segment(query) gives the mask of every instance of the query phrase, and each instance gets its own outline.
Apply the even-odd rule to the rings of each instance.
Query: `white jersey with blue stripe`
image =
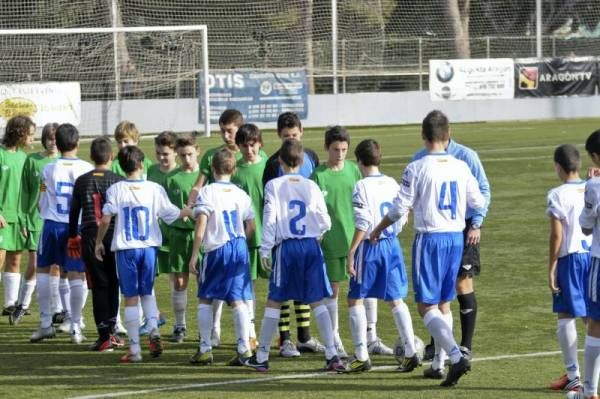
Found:
[[[42,171],[41,176],[41,188],[39,202],[40,217],[45,220],[51,220],[62,223],[69,223],[69,216],[72,194],[75,181],[78,177],[94,169],[91,164],[78,158],[58,158],[57,160],[45,166]]]
[[[207,226],[203,239],[203,247],[205,252],[210,252],[223,246],[229,241],[239,237],[245,238],[244,221],[250,220],[255,218],[251,200],[248,194],[230,182],[217,181],[203,187],[200,191],[194,206],[194,217],[204,213],[208,218]]]
[[[579,222],[582,228],[591,229],[593,230],[591,251],[591,255],[594,257],[600,258],[600,177],[595,177],[589,180],[588,180],[585,186],[584,201],[584,207],[579,217]]]
[[[368,176],[358,181],[354,186],[352,199],[355,228],[362,231],[366,232],[365,240],[369,239],[370,234],[373,230],[393,207],[393,201],[399,189],[399,185],[393,178],[380,174]],[[380,238],[394,237],[399,234],[407,220],[407,213],[400,220],[389,227],[381,233]]]
[[[111,247],[112,251],[160,246],[163,242],[159,224],[159,218],[169,225],[179,218],[180,209],[171,203],[163,187],[156,183],[145,180],[124,180],[110,186],[106,193],[106,202],[101,210],[104,215],[116,215],[115,227]]]
[[[412,209],[414,216],[414,226],[416,231],[420,233],[455,232],[462,232],[465,227],[465,217],[467,205],[475,210],[485,205],[485,199],[479,189],[478,183],[465,162],[459,160],[445,153],[432,153],[408,165],[402,175],[400,188],[394,201],[394,206],[387,216],[393,221],[398,220]]]
[[[560,258],[572,253],[580,253],[589,252],[592,237],[583,235],[579,221],[579,217],[584,207],[584,203],[585,181],[577,181],[575,182],[568,182],[549,191],[547,198],[548,203],[546,213],[549,216],[560,220],[562,227],[562,238],[559,253]]]

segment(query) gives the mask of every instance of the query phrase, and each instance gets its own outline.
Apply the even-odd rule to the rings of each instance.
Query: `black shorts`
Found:
[[[89,288],[94,290],[94,287],[105,289],[117,283],[116,264],[114,253],[110,251],[110,247],[112,239],[112,234],[107,234],[103,241],[105,252],[104,261],[97,260],[94,252],[95,248],[96,230],[90,231],[84,230],[81,235],[82,236],[81,245],[81,251],[82,259],[85,265],[86,276]]]
[[[465,246],[463,250],[461,265],[458,274],[458,278],[467,278],[479,275],[481,270],[480,257],[480,247],[479,243],[474,245],[466,244],[467,235],[471,225],[471,220],[467,220],[466,227],[464,231]]]

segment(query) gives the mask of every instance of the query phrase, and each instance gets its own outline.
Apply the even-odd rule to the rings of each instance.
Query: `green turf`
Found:
[[[559,354],[497,360],[484,358],[505,355],[521,355],[558,350],[546,274],[548,223],[545,213],[546,191],[560,183],[555,176],[552,158],[553,148],[562,143],[575,143],[581,149],[587,135],[600,126],[600,120],[585,119],[535,122],[453,124],[452,138],[477,150],[483,162],[491,184],[492,204],[482,232],[482,275],[476,279],[479,313],[473,356],[483,360],[474,362],[472,371],[453,389],[441,389],[437,382],[421,379],[421,369],[407,376],[392,372],[395,361],[391,358],[373,357],[375,366],[388,366],[365,374],[332,376],[315,374],[324,363],[320,355],[307,355],[298,360],[283,359],[272,353],[270,371],[267,375],[221,365],[233,354],[230,312],[225,308],[223,319],[223,347],[215,350],[218,365],[204,368],[189,366],[188,359],[196,347],[195,284],[191,286],[188,313],[189,340],[181,345],[167,344],[163,357],[154,361],[146,354],[143,364],[122,365],[117,362],[122,351],[102,354],[88,352],[86,345],[77,346],[70,344],[65,334],[42,344],[29,344],[28,337],[37,326],[38,315],[28,316],[20,326],[10,327],[5,319],[0,325],[0,381],[3,397],[48,398],[135,391],[160,388],[187,387],[173,391],[147,393],[136,397],[266,398],[268,394],[290,398],[317,398],[327,396],[339,398],[513,398],[564,397],[546,390],[545,386],[562,372],[562,362]],[[398,177],[413,153],[422,146],[418,126],[394,126],[379,128],[351,128],[352,147],[365,137],[377,138],[382,145],[384,157],[383,168],[385,173]],[[173,318],[166,276],[160,276],[156,284],[159,306],[170,321],[162,330],[164,336],[169,335]],[[386,304],[379,304],[379,334],[389,345],[393,344],[396,335],[392,317]],[[304,143],[324,157],[322,138],[323,129],[305,131]],[[343,300],[340,310],[340,327],[347,350],[351,350],[347,309]],[[428,340],[424,327],[414,311],[414,302],[411,294],[408,299],[417,335]],[[406,261],[409,265],[413,230],[409,227],[401,236]],[[265,133],[265,150],[270,154],[279,142],[274,132]],[[90,298],[86,310],[87,336],[94,339]],[[203,150],[219,144],[219,136],[199,141]],[[140,145],[153,158],[152,139],[144,138]],[[259,281],[256,298],[265,298],[266,283]],[[257,322],[262,318],[263,301],[258,301]],[[87,156],[89,143],[82,145],[82,156]],[[458,311],[454,305],[455,326],[458,332]],[[587,155],[583,154],[584,169],[590,165]],[[583,341],[583,331],[580,325],[580,348]],[[236,383],[251,378],[251,383]]]

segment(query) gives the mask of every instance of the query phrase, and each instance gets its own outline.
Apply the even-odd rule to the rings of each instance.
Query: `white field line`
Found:
[[[205,383],[201,383],[177,385],[133,391],[126,391],[98,394],[72,397],[69,399],[90,399],[115,398],[124,396],[139,395],[161,392],[174,391],[221,386],[236,385],[250,383],[266,383],[283,380],[291,380],[328,377],[332,377],[338,375],[333,373],[316,372],[312,373],[294,374],[270,377],[243,379]],[[525,358],[551,356],[559,355],[562,351],[551,351],[547,352],[539,352],[493,356],[477,358],[472,359],[472,362],[493,361],[508,359]],[[394,370],[398,366],[376,366],[371,370]]]

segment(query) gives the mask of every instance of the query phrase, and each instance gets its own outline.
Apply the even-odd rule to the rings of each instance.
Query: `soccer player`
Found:
[[[265,197],[263,218],[262,243],[260,249],[261,261],[266,270],[272,270],[267,301],[256,355],[245,364],[259,371],[267,371],[270,345],[278,324],[281,304],[291,299],[309,304],[313,311],[322,338],[325,344],[326,371],[342,371],[346,368],[339,358],[336,350],[331,319],[324,300],[332,295],[320,246],[318,240],[331,226],[331,222],[322,193],[314,182],[298,174],[305,154],[299,140],[285,140],[278,152],[284,175],[267,182],[264,193]]]
[[[252,300],[252,285],[250,276],[249,259],[246,238],[254,233],[254,214],[251,198],[242,190],[230,182],[231,175],[235,172],[235,154],[224,147],[213,154],[211,170],[214,182],[201,189],[194,207],[194,215],[196,219],[195,234],[188,267],[199,274],[198,303],[198,326],[200,333],[200,342],[197,352],[190,359],[190,363],[204,365],[213,363],[211,331],[213,324],[212,300],[217,299],[226,302],[232,307],[237,346],[237,353],[232,364],[245,364],[252,355],[249,344],[249,335],[250,317],[246,301]],[[204,249],[204,256],[200,270],[198,270],[198,258],[201,245]]]
[[[20,265],[22,252],[25,248],[26,242],[26,237],[23,233],[25,226],[21,207],[22,195],[22,173],[27,156],[21,149],[32,144],[36,126],[28,116],[15,116],[8,120],[0,149],[0,203],[0,267],[6,262],[2,276],[4,288],[4,304],[2,315],[10,316],[15,310],[19,297],[19,290],[21,283]]]
[[[177,220],[165,229],[169,235],[169,248],[167,263],[159,263],[160,272],[169,274],[172,290],[172,304],[175,317],[175,323],[171,337],[171,342],[182,343],[187,333],[186,319],[187,297],[187,290],[189,278],[189,261],[192,250],[194,238],[194,220]],[[166,190],[171,202],[178,207],[184,207],[187,203],[189,194],[199,175],[199,166],[198,162],[199,148],[193,135],[177,138],[175,148],[181,163],[180,167],[171,173],[166,182]]]
[[[37,342],[47,338],[54,337],[55,333],[52,323],[52,315],[50,307],[50,297],[49,270],[51,265],[58,265],[68,274],[70,293],[70,333],[72,342],[78,344],[85,340],[81,330],[81,316],[86,297],[87,287],[85,283],[84,264],[79,260],[75,260],[67,257],[67,248],[70,206],[75,179],[94,168],[87,162],[76,158],[79,146],[79,132],[72,124],[61,124],[56,130],[55,136],[57,148],[61,154],[60,158],[44,167],[41,176],[41,192],[39,202],[40,215],[44,222],[38,252],[37,286],[40,315],[40,327],[30,337],[30,342]]]
[[[250,271],[253,284],[259,276],[263,278],[269,278],[269,273],[261,266],[259,250],[261,244],[262,224],[262,218],[264,199],[264,188],[262,182],[262,178],[267,159],[262,153],[261,149],[263,144],[261,131],[254,124],[243,124],[238,130],[236,134],[236,144],[239,148],[242,155],[241,159],[237,161],[236,168],[236,172],[232,177],[232,182],[244,190],[251,197],[255,218],[255,232],[247,241],[250,259]],[[251,349],[255,350],[256,344],[255,311],[255,297],[252,301],[247,301],[248,309],[250,313],[250,343]]]
[[[345,128],[341,126],[335,126],[328,129],[325,133],[325,149],[328,153],[328,159],[326,163],[317,167],[310,178],[317,183],[323,194],[332,223],[331,229],[325,234],[321,243],[329,280],[334,294],[324,301],[330,314],[338,355],[343,359],[348,358],[339,334],[338,319],[338,296],[341,282],[349,280],[346,260],[353,232],[352,191],[357,181],[361,179],[361,173],[356,163],[346,159],[350,140],[350,136]]]
[[[456,296],[456,280],[461,261],[464,240],[462,232],[465,227],[465,214],[467,205],[476,210],[485,205],[485,199],[479,190],[477,181],[465,163],[446,153],[444,144],[448,137],[448,121],[444,114],[439,111],[431,111],[424,119],[422,125],[422,137],[429,154],[409,164],[403,172],[400,187],[392,208],[370,235],[370,239],[376,241],[385,229],[413,210],[416,235],[413,247],[413,284],[418,311],[423,318],[424,324],[439,346],[449,355],[451,365],[442,386],[453,386],[471,367],[470,360],[462,354],[453,337],[451,323],[445,315],[449,314],[450,303]],[[441,352],[435,356],[431,367],[423,372],[426,378],[443,378],[445,355]]]
[[[281,305],[281,319],[279,325],[279,331],[280,355],[283,357],[296,357],[300,356],[300,351],[317,352],[324,352],[324,346],[310,335],[310,306],[297,302],[294,303],[296,316],[298,340],[297,346],[293,344],[289,331],[290,321],[290,315],[289,304],[285,303]],[[301,141],[303,134],[303,128],[299,117],[294,112],[285,112],[279,115],[277,123],[277,133],[282,142],[289,139]],[[284,170],[279,161],[279,150],[268,158],[263,175],[263,185],[266,185],[270,180],[284,175]],[[319,160],[317,154],[312,150],[305,148],[301,159],[303,159],[298,172],[302,176],[308,178],[311,176],[314,170],[319,164]]]
[[[585,181],[580,178],[579,171],[581,163],[579,152],[575,146],[567,144],[557,147],[554,153],[555,170],[563,184],[549,191],[547,198],[548,206],[546,212],[550,220],[549,267],[548,271],[549,285],[553,298],[553,310],[558,316],[556,333],[562,352],[566,373],[551,384],[550,388],[554,390],[581,390],[579,365],[577,355],[577,332],[575,322],[576,317],[586,318],[587,314],[585,292],[590,262],[589,249],[592,241],[582,233],[579,218],[584,206]]]
[[[114,255],[110,253],[100,262],[94,255],[95,243],[103,205],[106,201],[106,192],[111,185],[122,180],[122,177],[110,171],[113,154],[110,140],[105,137],[99,137],[92,141],[90,149],[90,156],[96,166],[93,170],[78,177],[74,184],[69,217],[69,228],[68,255],[75,259],[82,258],[85,264],[92,291],[93,313],[98,334],[98,338],[90,348],[94,351],[104,352],[113,350],[113,346],[121,346],[123,342],[114,335],[116,321],[119,305],[119,288]],[[111,223],[104,239],[105,246],[110,245],[115,223]]]
[[[21,205],[27,232],[27,240],[26,247],[28,251],[28,264],[24,282],[21,287],[18,304],[13,312],[9,317],[9,323],[14,325],[19,324],[23,317],[28,314],[32,296],[36,283],[37,249],[43,222],[40,217],[38,206],[40,191],[40,175],[44,166],[58,158],[58,153],[55,142],[55,133],[58,123],[47,123],[42,130],[41,141],[44,151],[39,152],[28,155],[23,168],[22,181],[22,194]],[[52,267],[50,273],[50,283],[53,301],[52,302],[56,314],[62,311],[59,289],[60,268]],[[68,289],[68,281],[65,285]]]
[[[450,129],[448,127],[448,137],[444,141],[443,145],[448,154],[467,163],[472,174],[478,181],[479,189],[486,200],[485,205],[479,209],[467,208],[466,225],[463,232],[465,245],[457,280],[457,297],[460,309],[461,338],[460,345],[460,350],[470,358],[472,349],[472,344],[475,328],[477,312],[477,304],[473,284],[473,277],[480,274],[480,244],[481,230],[490,202],[490,186],[483,166],[476,152],[471,149],[452,140]],[[435,349],[433,342],[426,346],[425,360],[431,360],[434,355]],[[428,153],[425,148],[413,155],[413,161],[423,158]]]
[[[102,209],[102,215],[95,244],[95,255],[100,262],[107,254],[104,245],[104,238],[110,226],[112,217],[116,214],[116,219],[111,249],[115,253],[120,289],[125,298],[124,319],[130,346],[128,352],[120,360],[125,363],[142,361],[139,333],[140,315],[138,309],[138,300],[141,299],[143,311],[150,327],[149,344],[150,354],[153,358],[160,356],[163,350],[161,339],[157,324],[158,314],[155,297],[152,293],[155,275],[156,252],[162,241],[158,218],[170,224],[177,219],[191,216],[191,211],[187,207],[181,210],[169,202],[166,192],[160,185],[142,179],[144,168],[144,153],[136,146],[126,146],[119,151],[118,160],[121,168],[127,175],[128,179],[114,184],[106,191],[106,202]]]
[[[135,124],[132,122],[124,120],[117,125],[114,132],[114,138],[119,149],[121,149],[126,146],[138,146],[140,139],[140,134]],[[123,177],[126,177],[126,173],[121,169],[119,162],[112,162],[111,167],[111,171]],[[148,174],[148,170],[152,164],[152,161],[148,158],[144,159],[142,178],[146,179]]]
[[[369,243],[369,235],[392,206],[392,202],[399,188],[395,180],[382,174],[379,169],[381,154],[379,145],[375,140],[370,139],[360,142],[354,151],[363,178],[355,184],[352,195],[352,201],[355,228],[347,258],[348,273],[352,276],[348,296],[351,330],[355,353],[347,368],[348,372],[366,371],[371,368],[367,345],[367,318],[363,301],[365,297],[382,299],[389,303],[396,326],[405,343],[405,357],[398,371],[410,372],[420,365],[420,360],[416,353],[412,321],[409,309],[402,299],[408,294],[408,281],[401,249],[397,237],[406,221],[406,216],[388,228],[381,231],[375,243]]]

